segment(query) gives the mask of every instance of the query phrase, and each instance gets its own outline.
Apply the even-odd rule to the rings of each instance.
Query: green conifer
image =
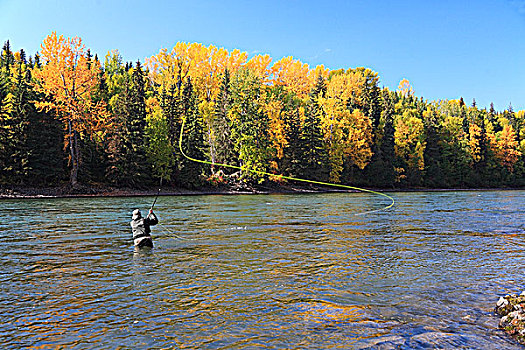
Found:
[[[201,120],[191,79],[188,77],[183,87],[181,103],[182,118],[185,118],[185,128],[183,132],[183,139],[182,148],[185,154],[192,158],[204,161],[205,157],[204,151],[205,147],[205,135]],[[202,185],[205,168],[204,164],[200,163],[184,158],[181,163],[181,168],[180,175],[182,184],[187,187],[192,188],[196,188]]]

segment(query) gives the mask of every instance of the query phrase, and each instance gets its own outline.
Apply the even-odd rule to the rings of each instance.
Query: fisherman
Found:
[[[135,247],[141,248],[144,247],[153,247],[153,242],[150,233],[151,231],[150,226],[154,226],[158,223],[158,219],[151,208],[147,217],[143,219],[139,209],[135,209],[132,214],[132,220],[130,224],[132,228],[133,238]]]

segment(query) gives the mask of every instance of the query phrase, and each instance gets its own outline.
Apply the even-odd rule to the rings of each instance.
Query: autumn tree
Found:
[[[496,158],[508,171],[512,172],[516,163],[521,155],[521,153],[518,147],[519,143],[518,143],[515,131],[511,125],[504,125],[503,130],[495,134],[489,134],[491,148]]]
[[[271,69],[273,79],[272,80],[273,85],[278,86],[285,86],[287,90],[301,98],[305,98],[311,90],[310,80],[308,75],[309,71],[309,65],[302,62],[290,56],[289,57],[285,57],[274,63]]]
[[[333,76],[328,82],[326,97],[319,100],[324,112],[321,123],[329,156],[330,170],[330,179],[335,182],[339,181],[345,158],[349,165],[362,169],[367,165],[371,157],[372,125],[370,120],[358,109],[349,110],[348,106],[352,105],[352,101],[359,100],[362,93],[364,78],[360,72],[350,72]]]
[[[398,90],[402,96],[406,98],[412,96],[414,96],[414,91],[408,79],[405,78],[401,80],[398,86]]]
[[[94,91],[98,84],[99,74],[99,68],[94,64],[89,64],[86,55],[85,46],[79,37],[66,38],[54,32],[45,38],[41,48],[41,57],[44,63],[40,69],[35,69],[34,75],[37,80],[34,88],[44,94],[49,100],[36,102],[38,107],[47,110],[54,110],[62,122],[66,131],[64,146],[69,149],[70,179],[70,185],[76,188],[78,181],[78,174],[81,163],[81,148],[80,142],[85,138],[100,137],[107,129],[110,124],[104,101],[94,102],[93,97]]]
[[[410,185],[420,185],[421,177],[421,173],[424,169],[424,153],[426,144],[423,121],[414,107],[400,112],[395,119],[395,154],[402,162],[403,174]]]

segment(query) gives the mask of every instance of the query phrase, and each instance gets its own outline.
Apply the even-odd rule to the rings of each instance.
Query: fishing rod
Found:
[[[152,211],[154,206],[155,205],[160,193],[161,189],[159,187],[159,189],[152,205],[151,206],[150,211]]]
[[[179,149],[183,156],[189,160],[200,163],[213,166],[218,166],[231,168],[243,171],[248,171],[260,175],[272,176],[284,179],[314,184],[319,185],[335,187],[341,188],[349,190],[355,190],[363,192],[371,193],[377,195],[385,197],[390,200],[390,204],[380,209],[375,210],[362,213],[355,215],[360,215],[370,213],[386,210],[394,206],[395,202],[394,198],[384,193],[362,188],[351,186],[318,181],[304,179],[298,178],[282,175],[277,175],[261,171],[251,169],[243,167],[225,164],[211,162],[209,161],[201,160],[190,157],[184,153],[182,146],[183,132],[186,120],[186,118],[182,118],[182,125],[180,130],[179,145]]]

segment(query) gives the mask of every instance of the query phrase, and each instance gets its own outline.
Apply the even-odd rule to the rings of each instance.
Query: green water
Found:
[[[152,228],[155,248],[149,251],[134,252],[129,223],[131,210],[137,206],[147,211],[153,197],[13,200],[0,200],[1,224],[0,260],[3,268],[0,273],[0,337],[3,348],[17,349],[30,347],[90,349],[127,348],[188,348],[211,349],[270,348],[325,349],[428,348],[521,349],[496,328],[498,320],[492,312],[499,295],[524,291],[525,232],[524,223],[525,191],[393,193],[396,203],[393,209],[360,215],[381,208],[385,199],[369,194],[346,194],[160,197],[155,208],[161,224]]]

